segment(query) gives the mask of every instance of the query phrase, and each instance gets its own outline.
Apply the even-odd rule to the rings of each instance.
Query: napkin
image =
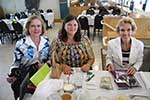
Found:
[[[44,80],[40,83],[39,84],[34,93],[31,99],[32,100],[48,100],[49,96],[55,94],[53,95],[57,96],[55,95],[60,96],[57,94],[59,90],[63,89],[63,82],[64,84],[63,80],[59,79],[50,79],[48,80]],[[50,98],[49,100],[51,100]]]
[[[150,73],[148,72],[140,72],[140,74],[145,86],[147,89],[150,89],[150,79],[149,81]]]

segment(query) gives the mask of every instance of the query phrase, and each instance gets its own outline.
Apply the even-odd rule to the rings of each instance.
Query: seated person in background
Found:
[[[120,36],[116,38],[109,41],[108,44],[107,50],[106,63],[106,70],[111,71],[113,71],[118,68],[126,68],[127,70],[127,74],[130,75],[134,75],[135,72],[138,71],[141,66],[143,62],[143,54],[144,44],[140,41],[133,37],[132,37],[134,34],[137,28],[135,23],[133,19],[129,17],[123,17],[118,23],[116,27],[116,30],[119,35]]]
[[[11,68],[10,69],[9,77],[7,79],[8,82],[11,83],[11,87],[14,93],[15,100],[19,97],[19,89],[20,85],[25,77],[25,76],[27,73],[26,71],[27,67],[31,67],[32,65],[36,63],[35,69],[29,70],[27,71],[31,71],[31,74],[34,74],[38,69],[41,65],[42,64],[46,62],[49,58],[50,47],[49,40],[47,37],[41,35],[43,35],[45,31],[45,28],[43,20],[38,16],[31,16],[28,20],[25,27],[26,28],[25,33],[26,36],[23,38],[17,41],[16,46],[14,50],[14,61]],[[20,73],[18,73],[18,68],[20,71]],[[15,73],[17,74],[14,74]]]
[[[65,74],[71,74],[72,72],[72,68],[75,67],[81,67],[81,70],[85,72],[89,71],[93,64],[95,59],[92,47],[91,46],[91,42],[88,37],[82,35],[80,26],[79,21],[78,21],[76,16],[70,15],[64,19],[63,25],[62,23],[62,28],[60,31],[58,38],[53,41],[51,45],[52,47],[52,63],[53,67],[51,77],[54,78],[59,78],[61,72],[63,72]],[[58,72],[55,72],[56,71]]]

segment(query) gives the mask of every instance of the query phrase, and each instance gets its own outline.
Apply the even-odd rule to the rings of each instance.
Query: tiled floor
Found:
[[[13,51],[15,44],[16,43],[12,44],[8,42],[7,42],[3,45],[0,44],[0,100],[14,100],[12,91],[10,87],[10,83],[9,85],[6,81],[7,74],[9,71],[10,66],[13,60]],[[94,40],[93,42],[92,40],[92,46],[94,51],[95,57],[96,58],[95,61],[94,66],[93,64],[94,70],[101,70],[101,55],[100,51],[101,45],[101,37],[97,35]],[[54,27],[51,30],[50,28],[46,34],[50,39],[51,40],[56,37],[59,29],[60,29],[61,25],[60,23],[55,23]],[[92,37],[92,33],[93,31],[91,27],[91,29],[91,35]]]

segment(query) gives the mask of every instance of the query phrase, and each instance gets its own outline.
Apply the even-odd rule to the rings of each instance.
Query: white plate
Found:
[[[108,98],[103,96],[100,96],[95,99],[97,100],[110,100]]]

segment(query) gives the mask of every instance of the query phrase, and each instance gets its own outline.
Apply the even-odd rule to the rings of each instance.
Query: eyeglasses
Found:
[[[130,32],[133,30],[131,29],[126,29],[128,30],[122,29],[118,30],[121,32],[126,32],[124,31]]]

